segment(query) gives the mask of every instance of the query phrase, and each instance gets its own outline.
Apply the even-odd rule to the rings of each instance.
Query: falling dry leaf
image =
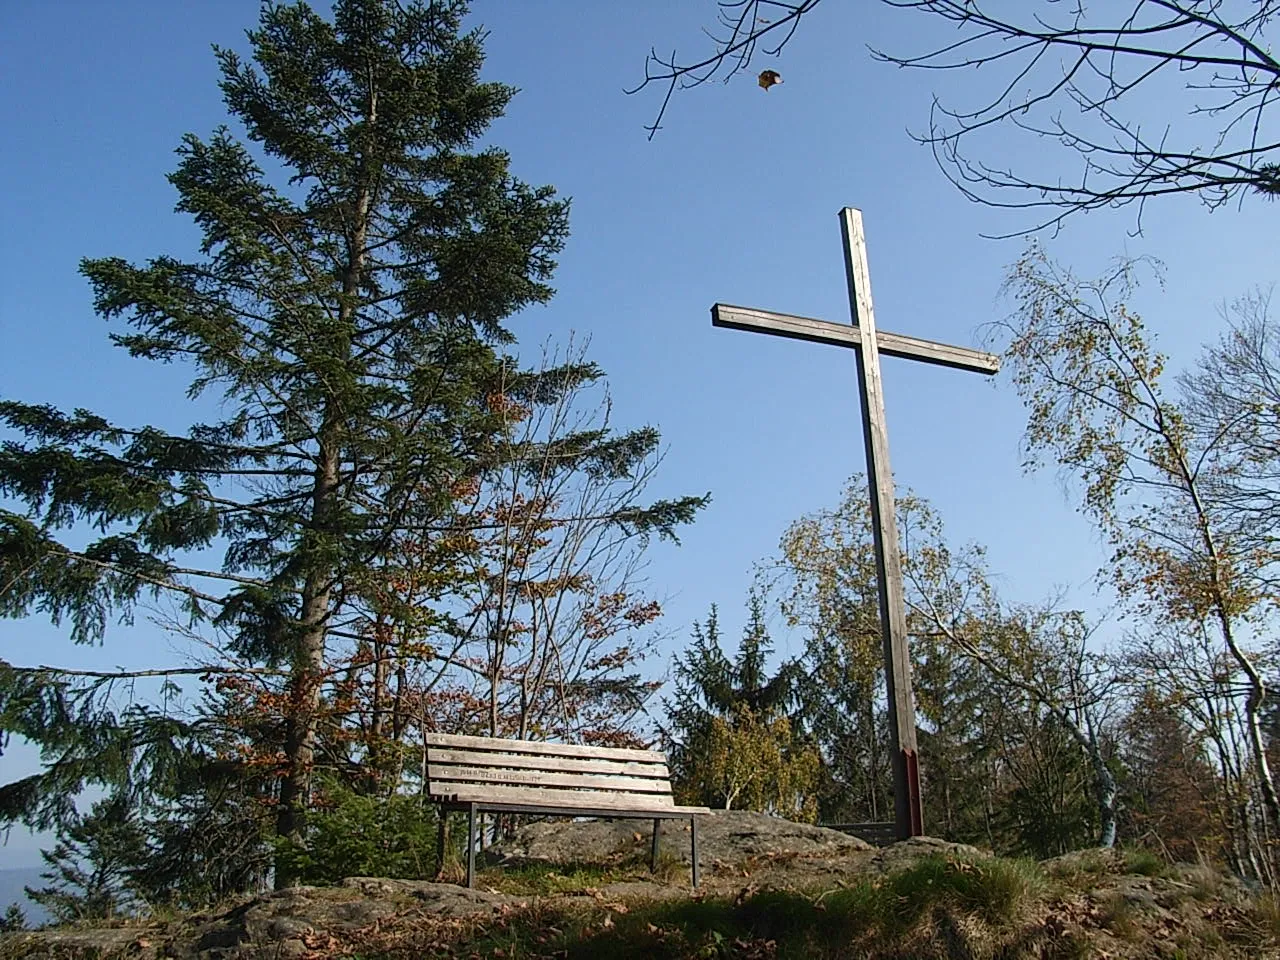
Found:
[[[758,81],[759,86],[767,91],[773,85],[783,82],[779,73],[773,70],[764,70],[759,74]]]

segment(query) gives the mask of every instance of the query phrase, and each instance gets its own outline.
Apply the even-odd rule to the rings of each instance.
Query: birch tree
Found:
[[[1248,750],[1272,832],[1280,823],[1280,808],[1261,725],[1269,695],[1264,662],[1250,644],[1250,628],[1269,600],[1253,573],[1256,563],[1248,541],[1224,521],[1211,496],[1229,424],[1194,425],[1177,398],[1168,396],[1163,385],[1166,360],[1156,349],[1139,316],[1126,304],[1135,291],[1139,263],[1123,261],[1099,281],[1082,282],[1052,262],[1036,244],[1014,266],[1007,284],[1015,309],[994,331],[1005,338],[1015,384],[1028,409],[1027,443],[1029,467],[1050,459],[1079,482],[1082,511],[1099,526],[1113,554],[1100,575],[1139,616],[1178,632],[1209,629],[1247,684],[1244,711]]]

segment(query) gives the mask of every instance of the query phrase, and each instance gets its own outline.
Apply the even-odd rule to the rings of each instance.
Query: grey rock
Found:
[[[899,841],[882,848],[869,860],[869,867],[883,873],[893,872],[907,866],[913,860],[933,855],[942,855],[968,859],[985,856],[982,851],[971,845],[946,841],[930,837],[915,837],[907,840]]]
[[[121,955],[148,960],[157,956],[155,949],[147,941],[145,931],[135,928],[113,928],[81,930],[53,929],[0,935],[0,943],[6,956],[19,956],[26,960],[84,960]],[[140,940],[148,946],[139,946]]]
[[[275,941],[297,939],[314,932],[314,928],[308,923],[289,917],[273,917],[264,924],[263,931],[264,939]]]
[[[715,811],[699,820],[699,850],[702,863],[743,863],[755,857],[780,854],[839,856],[853,852],[873,849],[864,841],[835,830],[790,821],[760,813],[744,811]],[[489,853],[499,859],[544,861],[553,863],[600,862],[619,857],[648,855],[653,821],[639,820],[595,820],[591,821],[534,823],[521,829],[513,839],[496,844]],[[660,822],[659,852],[690,862],[691,838],[689,821],[669,820]]]
[[[390,898],[411,903],[415,910],[434,915],[460,916],[500,912],[504,908],[526,903],[527,899],[479,890],[471,890],[453,883],[359,877],[343,880],[344,887],[358,891],[365,897]]]

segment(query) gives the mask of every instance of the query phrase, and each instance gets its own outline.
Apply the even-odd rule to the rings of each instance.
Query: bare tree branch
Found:
[[[1280,130],[1266,116],[1280,89],[1280,61],[1271,51],[1267,35],[1280,11],[1280,0],[1131,0],[1124,4],[1085,4],[1079,0],[1033,0],[1009,4],[978,0],[883,0],[891,7],[923,15],[948,29],[953,38],[917,54],[872,50],[874,58],[899,67],[970,73],[982,83],[975,102],[963,105],[935,96],[926,129],[914,138],[931,149],[943,173],[969,200],[993,207],[1036,211],[1036,223],[1005,236],[1058,226],[1075,211],[1136,205],[1139,232],[1146,200],[1171,194],[1192,193],[1212,209],[1249,195],[1280,196]],[[745,70],[758,43],[773,30],[781,42],[765,52],[777,54],[815,3],[771,4],[782,9],[780,18],[761,17],[763,3],[720,2],[723,34],[712,36],[713,53],[691,62],[649,54],[644,81],[630,93],[663,82],[667,92],[649,137],[659,128],[673,92]],[[1057,143],[1078,157],[1078,171],[1070,177],[1048,175],[983,158],[1009,154],[1009,140],[987,141],[983,136],[1001,129]],[[1152,119],[1152,103],[1167,112]]]
[[[669,57],[659,56],[653,48],[646,59],[644,79],[634,88],[624,91],[629,95],[636,94],[652,85],[666,85],[663,99],[654,122],[646,127],[650,141],[656,135],[676,90],[699,86],[716,78],[726,82],[736,74],[747,70],[761,42],[767,38],[775,43],[759,49],[768,56],[776,56],[793,36],[803,16],[813,10],[822,0],[800,0],[790,3],[779,0],[719,0],[717,17],[719,32],[704,31],[713,43],[713,53],[695,62],[682,62],[674,49]]]

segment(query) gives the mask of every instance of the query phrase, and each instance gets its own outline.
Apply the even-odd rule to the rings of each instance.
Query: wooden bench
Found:
[[[628,819],[652,819],[651,869],[656,869],[661,820],[689,818],[691,833],[692,884],[696,888],[699,881],[697,818],[710,812],[706,807],[675,806],[665,757],[656,751],[569,745],[555,743],[442,734],[426,734],[428,795],[442,807],[439,852],[444,855],[444,811],[457,810],[468,812],[467,888],[474,886],[477,813],[489,812]]]

